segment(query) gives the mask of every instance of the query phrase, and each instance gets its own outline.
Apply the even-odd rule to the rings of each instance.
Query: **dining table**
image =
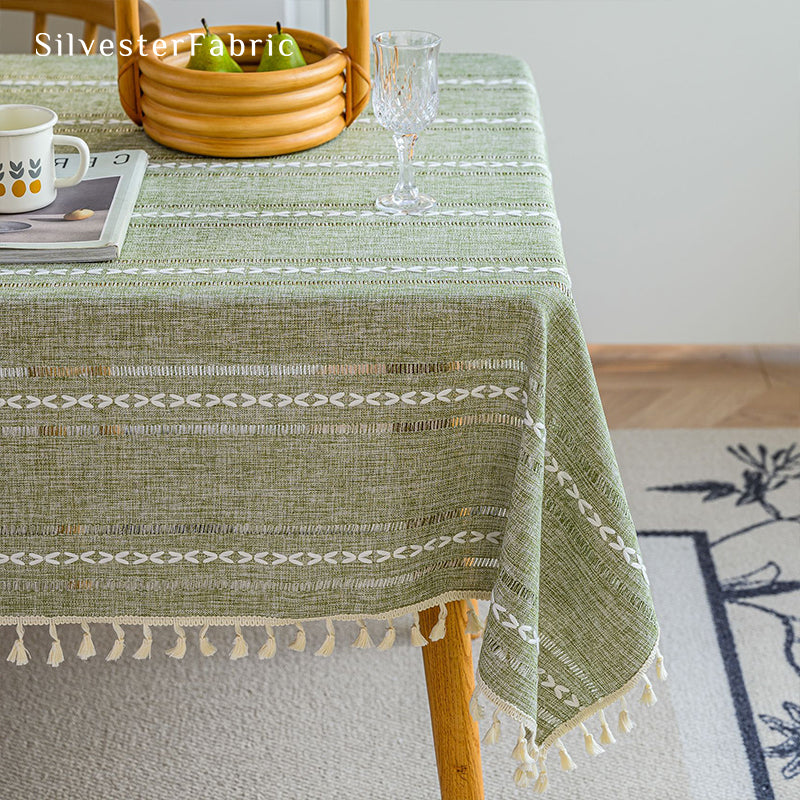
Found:
[[[230,159],[191,155],[161,146],[125,117],[119,103],[114,58],[0,55],[0,102],[41,104],[58,112],[56,131],[83,137],[93,152],[145,149],[150,161],[119,258],[107,262],[0,265],[0,624],[15,629],[6,670],[44,659],[54,667],[71,658],[103,660],[181,658],[190,651],[216,658],[262,657],[267,669],[302,669],[302,659],[282,660],[274,630],[291,625],[291,649],[325,657],[342,647],[387,649],[400,643],[397,619],[410,614],[410,641],[425,657],[442,791],[454,769],[464,784],[445,798],[482,798],[477,737],[493,742],[503,724],[514,730],[514,781],[545,791],[550,752],[565,771],[575,767],[566,745],[599,753],[632,725],[627,695],[651,706],[656,697],[648,672],[665,674],[650,586],[610,440],[566,264],[537,90],[527,64],[507,55],[444,53],[440,60],[438,116],[416,143],[413,158],[420,185],[438,204],[422,215],[391,215],[374,207],[397,175],[392,140],[369,108],[341,135],[320,147],[283,156]],[[28,649],[25,628],[49,626],[49,652]],[[101,626],[114,627],[112,651],[99,653],[91,634]],[[66,626],[81,626],[80,648],[68,653],[59,636]],[[154,646],[153,629],[168,627],[170,649]],[[473,674],[468,642],[482,633],[480,654]]]

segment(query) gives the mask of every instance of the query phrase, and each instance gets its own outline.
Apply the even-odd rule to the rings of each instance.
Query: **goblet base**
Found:
[[[436,208],[436,201],[431,197],[420,193],[412,199],[399,199],[393,194],[389,194],[382,196],[377,199],[375,204],[378,209],[382,211],[394,214],[421,214]]]

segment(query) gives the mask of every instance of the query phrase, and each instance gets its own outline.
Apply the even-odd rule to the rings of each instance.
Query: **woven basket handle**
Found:
[[[370,57],[369,0],[347,0],[347,37],[346,54],[348,58],[346,98],[346,123],[348,127],[368,103],[370,94]]]
[[[368,0],[347,0],[347,47],[345,53],[348,59],[346,101],[346,125],[350,124],[361,112],[368,102],[370,93],[370,58],[369,5]],[[132,55],[123,55],[119,46],[117,50],[119,96],[123,108],[132,121],[138,125],[142,125],[141,92],[139,83],[140,75],[137,42],[140,35],[140,25],[138,0],[115,0],[115,15],[117,43],[127,39],[134,44]]]
[[[140,72],[138,64],[138,39],[140,35],[140,24],[138,0],[115,0],[115,22],[117,42],[118,86],[121,105],[130,119],[138,125],[142,125],[141,94],[139,83]],[[122,55],[119,45],[124,40],[128,40],[132,45],[132,55]]]

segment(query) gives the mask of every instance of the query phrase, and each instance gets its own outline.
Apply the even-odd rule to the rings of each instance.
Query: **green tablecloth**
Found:
[[[555,209],[537,96],[528,67],[509,56],[442,56],[440,116],[416,145],[420,185],[441,203],[435,215],[398,219],[377,213],[373,199],[395,183],[392,139],[368,112],[340,137],[320,148],[279,158],[232,161],[186,155],[157,146],[123,117],[109,59],[0,57],[1,101],[41,103],[59,112],[59,131],[83,136],[94,150],[145,148],[152,159],[121,258],[114,263],[0,268],[0,623],[170,624],[189,625],[272,625],[313,619],[386,619],[458,598],[492,599],[478,669],[478,687],[489,700],[533,731],[540,750],[636,685],[655,656],[658,634],[650,594],[571,292]],[[125,657],[135,650],[139,634],[129,627]],[[253,645],[266,633],[243,631]]]

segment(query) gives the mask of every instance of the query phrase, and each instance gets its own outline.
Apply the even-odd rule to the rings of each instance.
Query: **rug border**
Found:
[[[776,800],[756,725],[755,718],[739,660],[732,628],[727,613],[724,596],[711,552],[708,532],[699,530],[637,530],[637,537],[671,537],[692,539],[710,607],[718,645],[723,663],[742,741],[746,752],[756,800]]]

